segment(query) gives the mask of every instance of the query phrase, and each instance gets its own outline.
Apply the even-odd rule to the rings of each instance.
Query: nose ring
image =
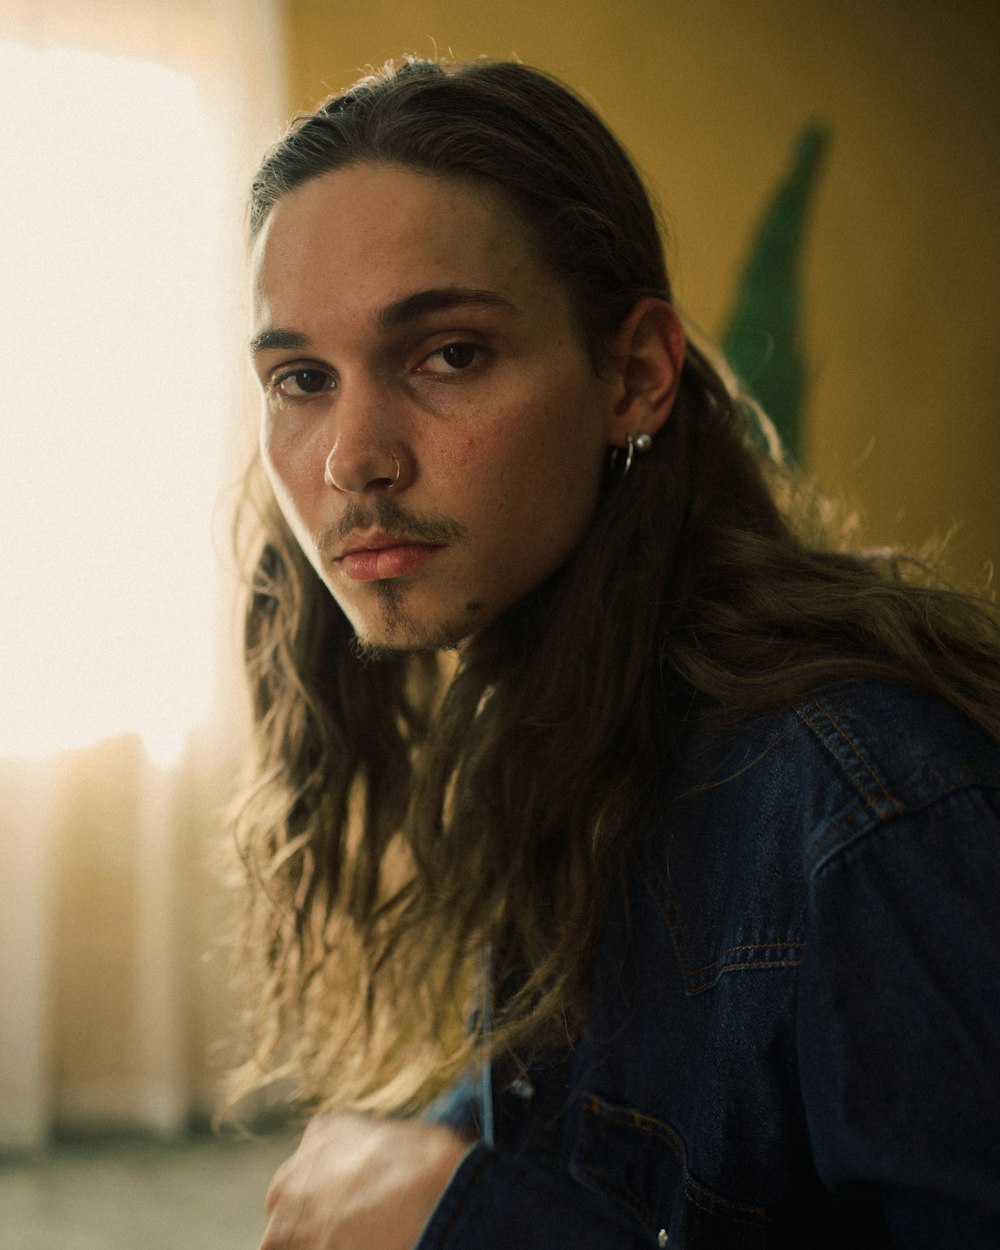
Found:
[[[333,455],[333,448],[326,459],[324,470],[324,483],[329,487],[335,489],[340,489],[334,478],[331,463]],[[395,476],[385,489],[390,492],[398,483],[401,473],[401,466],[398,457],[391,452],[395,467]]]

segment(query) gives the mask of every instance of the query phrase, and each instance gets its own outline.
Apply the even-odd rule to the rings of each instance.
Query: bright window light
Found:
[[[0,621],[0,753],[33,754],[82,745],[121,732],[139,732],[155,758],[169,758],[207,709],[212,692],[217,608],[216,563],[211,534],[227,402],[227,352],[221,332],[220,217],[224,200],[213,134],[190,79],[161,65],[73,50],[44,50],[0,41],[0,339],[4,359],[0,388],[0,531],[4,548]]]

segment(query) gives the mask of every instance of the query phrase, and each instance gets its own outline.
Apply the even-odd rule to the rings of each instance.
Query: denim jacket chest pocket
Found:
[[[634,876],[628,903],[617,912],[603,945],[593,999],[595,1054],[592,1072],[579,1071],[582,1093],[569,1166],[574,1179],[633,1217],[651,1244],[707,1250],[782,1245],[779,1229],[786,1217],[790,1182],[809,1155],[799,1117],[787,1113],[798,1104],[793,1022],[798,971],[803,951],[804,911],[802,892],[787,889],[787,862],[801,863],[800,850],[789,856],[785,796],[765,786],[748,795],[752,774],[732,790],[721,787],[674,808],[665,835]],[[745,824],[752,809],[755,829],[750,839]]]
[[[777,1228],[784,1222],[790,1187],[799,1172],[809,1170],[803,1121],[789,1111],[798,1105],[794,1035],[791,1031],[802,943],[791,934],[730,930],[717,916],[690,923],[664,881],[654,889],[644,916],[633,910],[631,921],[639,929],[658,929],[656,941],[637,935],[647,955],[620,994],[603,997],[601,1032],[612,1040],[581,1096],[569,1168],[576,1180],[631,1216],[641,1226],[649,1244],[698,1250],[749,1250],[781,1243]],[[810,1188],[813,1178],[800,1175],[799,1180]]]
[[[755,1250],[766,1245],[766,1212],[763,1208],[726,1199],[699,1182],[689,1171],[686,1146],[682,1136],[664,1119],[616,1105],[592,1093],[583,1098],[576,1145],[569,1168],[576,1180],[631,1215],[641,1225],[651,1246],[685,1247],[694,1250]]]

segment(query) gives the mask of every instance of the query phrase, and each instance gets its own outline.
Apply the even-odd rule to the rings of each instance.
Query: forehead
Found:
[[[562,298],[562,285],[544,262],[534,232],[493,188],[471,181],[441,178],[395,165],[360,164],[317,177],[277,201],[252,249],[255,318],[296,325],[304,315],[315,314],[317,304],[373,312],[419,289],[461,285],[534,299]]]

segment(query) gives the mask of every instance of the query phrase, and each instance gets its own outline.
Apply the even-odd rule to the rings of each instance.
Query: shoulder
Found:
[[[950,797],[971,791],[990,792],[1000,791],[1000,745],[960,710],[944,700],[917,689],[890,682],[867,682],[825,692],[794,708],[794,714],[807,733],[802,755],[811,756],[843,787],[845,798],[841,809],[817,829],[807,850],[808,864],[815,869],[840,850],[886,822],[931,811]],[[806,740],[812,739],[812,751],[806,748]]]
[[[724,972],[798,966],[815,915],[829,908],[843,921],[904,890],[919,899],[995,889],[1000,855],[1000,746],[964,714],[931,695],[888,682],[860,682],[819,692],[797,705],[737,727],[690,729],[668,770],[636,868],[640,897],[648,897],[672,939],[689,993],[715,985]]]
[[[950,796],[969,791],[992,792],[995,803],[1000,801],[1000,745],[955,706],[918,689],[887,681],[861,681],[823,690],[796,705],[750,723],[723,730],[700,728],[686,735],[669,776],[660,826],[711,825],[730,846],[757,860],[763,849],[798,858],[808,876],[841,850],[890,822],[930,810]]]
[[[878,813],[884,808],[892,812],[918,807],[966,785],[1000,785],[1000,745],[955,706],[921,690],[890,682],[863,682],[827,691],[795,707],[792,712],[853,791]]]

